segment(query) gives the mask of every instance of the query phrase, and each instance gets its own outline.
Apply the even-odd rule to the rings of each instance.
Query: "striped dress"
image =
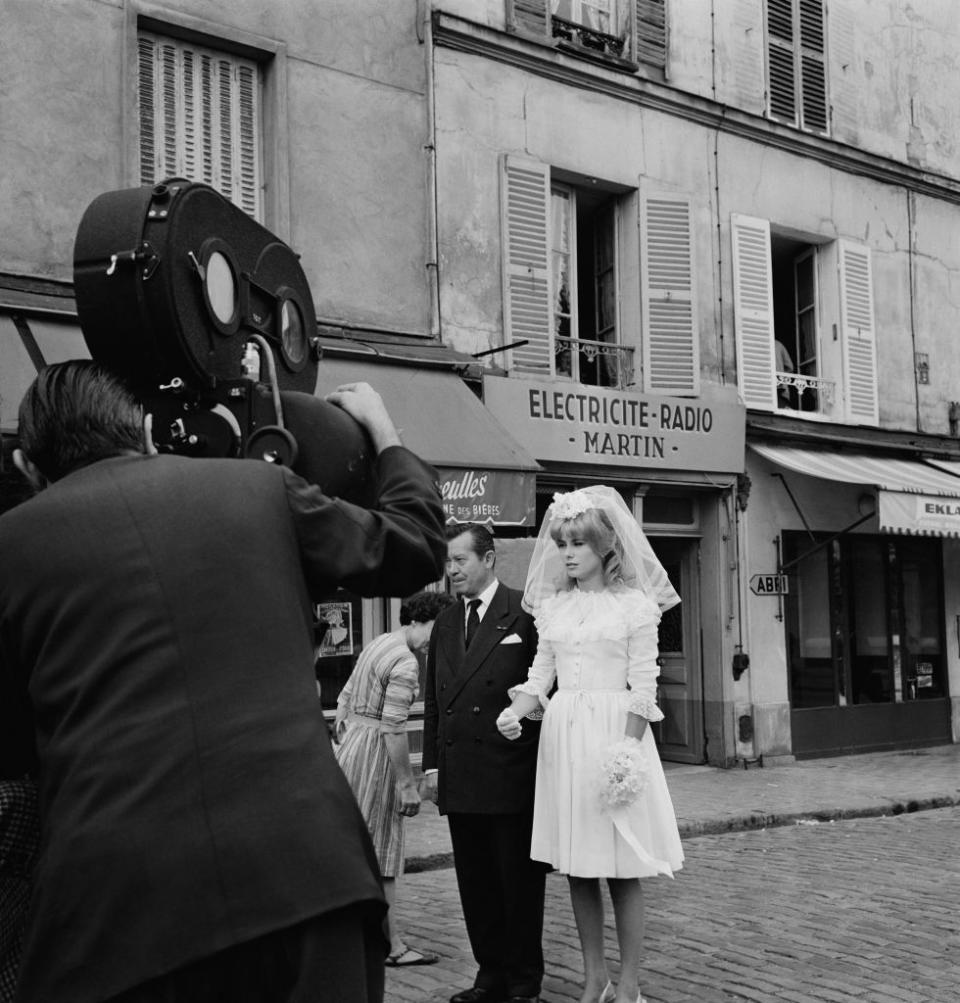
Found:
[[[396,775],[383,738],[383,733],[405,733],[409,711],[418,691],[418,662],[405,643],[392,634],[385,634],[377,637],[364,648],[353,671],[338,700],[341,706],[345,703],[349,713],[346,733],[335,749],[337,759],[352,788],[371,835],[382,874],[386,877],[402,876],[404,860],[404,817],[399,813],[401,805]]]

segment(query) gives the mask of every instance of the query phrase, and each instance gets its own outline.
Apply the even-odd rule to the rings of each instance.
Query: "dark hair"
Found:
[[[421,591],[405,599],[401,604],[399,617],[401,625],[406,625],[412,622],[425,623],[432,622],[443,609],[457,601],[454,597],[448,594],[430,591]]]
[[[495,543],[493,535],[485,526],[475,523],[468,523],[464,524],[447,526],[445,533],[447,542],[466,534],[471,538],[470,547],[477,556],[482,558],[486,553],[491,551],[496,552]]]
[[[48,366],[41,370],[25,394],[19,409],[19,432],[20,447],[48,481],[56,481],[72,471],[107,457],[119,455],[128,451],[143,452],[142,408],[119,379],[96,363],[84,360],[74,360]]]

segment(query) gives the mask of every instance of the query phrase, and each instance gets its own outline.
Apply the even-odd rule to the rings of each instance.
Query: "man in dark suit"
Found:
[[[510,687],[524,682],[537,647],[533,618],[520,607],[521,593],[500,583],[495,576],[495,546],[490,532],[474,524],[448,529],[447,573],[454,591],[465,600],[448,607],[437,618],[429,649],[424,700],[424,792],[448,818],[459,891],[467,930],[478,969],[474,986],[451,996],[451,1003],[536,1003],[544,971],[541,942],[546,868],[529,859],[539,722],[525,727],[517,744],[503,739],[495,725]]]
[[[433,470],[403,448],[378,394],[364,383],[342,387],[330,398],[367,428],[377,453],[377,502],[368,510],[331,498],[284,468],[257,461],[149,455],[139,407],[115,379],[92,362],[72,362],[43,369],[21,404],[17,464],[41,491],[0,518],[0,697],[33,718],[33,734],[0,735],[0,764],[14,775],[34,769],[39,781],[42,836],[18,989],[21,1003],[73,1003],[201,1000],[362,1002],[383,999],[384,906],[376,862],[363,819],[331,750],[314,686],[311,601],[339,584],[364,595],[403,595],[440,575],[443,556],[443,517]]]

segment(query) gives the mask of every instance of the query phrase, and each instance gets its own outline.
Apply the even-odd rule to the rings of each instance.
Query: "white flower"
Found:
[[[603,808],[608,811],[629,806],[638,799],[645,789],[648,779],[648,766],[646,754],[638,740],[634,738],[627,738],[610,746],[601,759],[598,797]]]
[[[578,490],[565,493],[554,493],[550,511],[551,519],[559,519],[564,520],[574,518],[595,507],[592,498],[584,491]]]

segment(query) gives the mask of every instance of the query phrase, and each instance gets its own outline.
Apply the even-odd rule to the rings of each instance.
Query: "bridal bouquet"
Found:
[[[608,811],[627,807],[635,802],[644,791],[648,780],[648,768],[647,757],[638,739],[628,737],[608,747],[601,760],[600,767],[599,798],[602,806]]]

